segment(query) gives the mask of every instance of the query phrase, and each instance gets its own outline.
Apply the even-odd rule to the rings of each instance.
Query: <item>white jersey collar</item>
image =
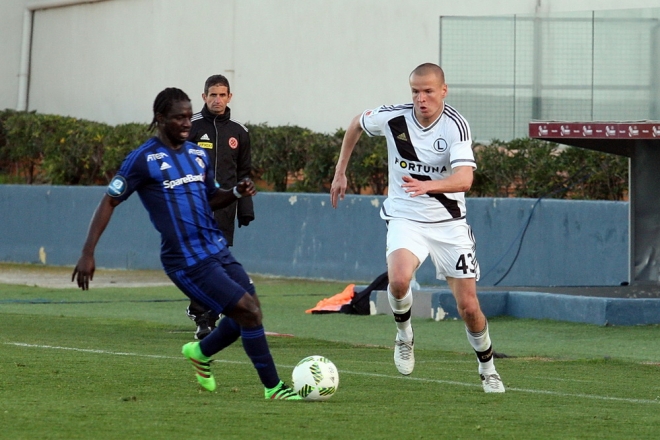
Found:
[[[443,104],[442,110],[434,122],[427,127],[422,126],[420,122],[417,120],[415,112],[414,103],[412,109],[412,118],[414,122],[420,130],[424,131],[428,131],[432,129],[439,122],[443,115],[446,108],[444,101],[443,102],[442,106]]]

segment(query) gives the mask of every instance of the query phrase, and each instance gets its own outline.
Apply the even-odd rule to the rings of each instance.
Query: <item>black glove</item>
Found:
[[[246,215],[240,215],[242,216],[238,216],[238,222],[239,228],[243,226],[248,226],[250,222],[254,220],[254,216]]]

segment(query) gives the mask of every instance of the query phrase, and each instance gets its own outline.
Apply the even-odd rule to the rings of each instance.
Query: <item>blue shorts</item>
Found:
[[[167,274],[177,287],[187,296],[211,309],[219,314],[231,310],[246,292],[251,295],[255,294],[254,284],[242,266],[233,256],[226,247],[220,252],[210,256],[198,263],[185,269]]]

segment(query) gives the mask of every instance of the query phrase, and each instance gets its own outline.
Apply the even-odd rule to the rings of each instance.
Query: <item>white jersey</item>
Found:
[[[413,104],[391,106],[382,106],[372,110],[367,110],[361,115],[360,122],[362,128],[370,136],[386,136],[388,152],[388,195],[381,210],[381,217],[385,219],[402,218],[425,223],[436,223],[465,218],[466,212],[464,192],[425,195],[412,197],[402,188],[403,176],[409,176],[419,180],[441,180],[452,174],[455,167],[462,166],[471,166],[476,169],[469,126],[466,120],[453,108],[446,104],[439,118],[428,127],[423,127],[417,120],[414,114]]]

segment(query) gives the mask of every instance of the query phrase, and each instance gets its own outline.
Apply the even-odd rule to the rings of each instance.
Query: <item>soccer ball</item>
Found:
[[[302,359],[295,367],[292,374],[293,390],[306,400],[315,401],[323,401],[329,399],[337,390],[339,383],[339,377],[337,368],[330,360],[322,356],[313,355]]]

